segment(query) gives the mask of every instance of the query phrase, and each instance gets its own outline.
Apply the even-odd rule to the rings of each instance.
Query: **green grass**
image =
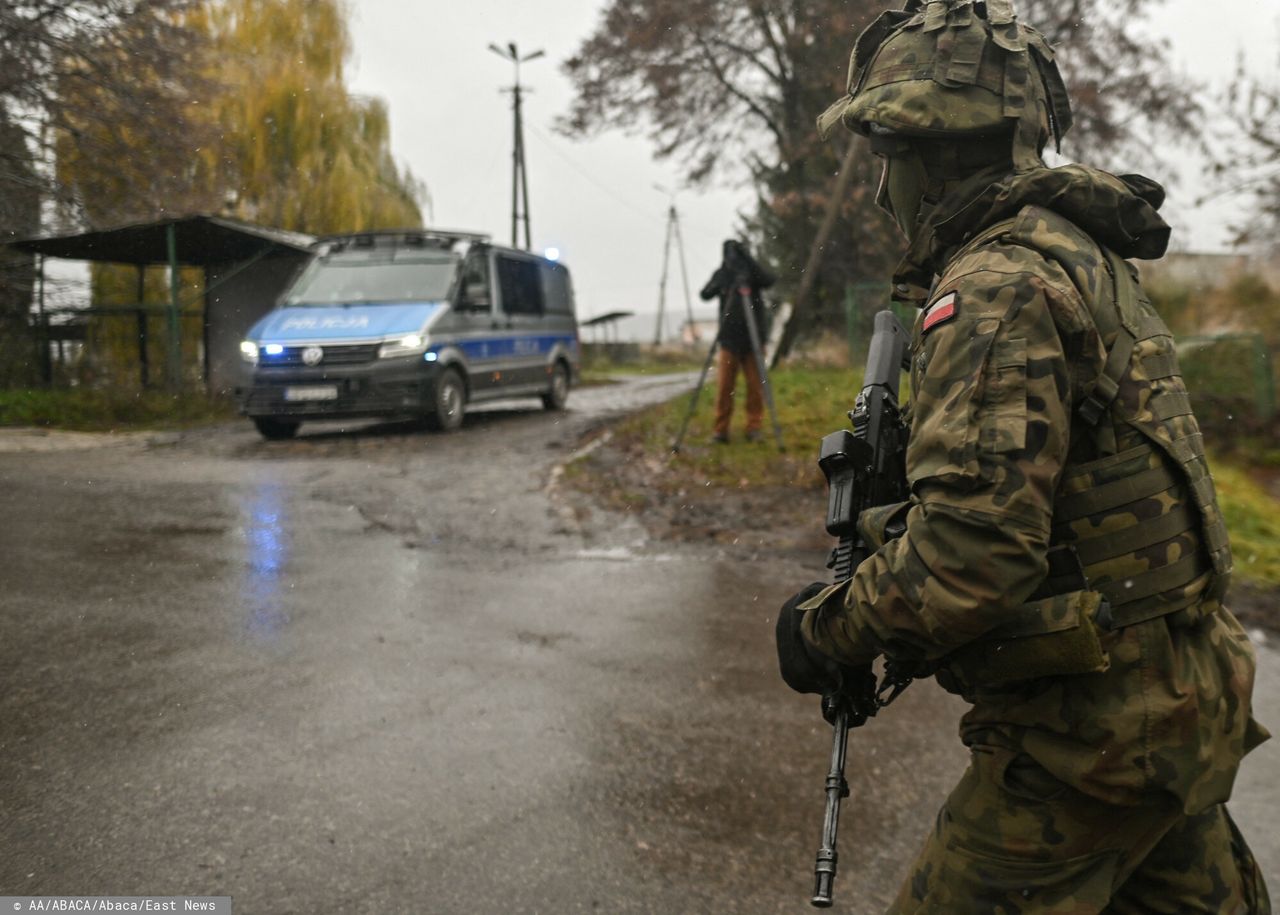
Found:
[[[667,492],[707,485],[742,489],[787,486],[825,490],[825,482],[815,463],[821,437],[849,424],[846,415],[861,384],[860,372],[846,369],[787,367],[770,374],[786,451],[777,450],[767,410],[762,441],[746,443],[741,436],[745,410],[741,402],[736,406],[729,446],[710,443],[715,379],[708,380],[678,455],[669,451],[688,409],[690,394],[624,419],[614,430],[618,443],[639,459],[663,461],[666,469],[653,483]],[[1280,502],[1257,479],[1257,453],[1239,452],[1214,456],[1213,467],[1220,503],[1231,534],[1237,578],[1259,586],[1280,587]]]
[[[0,426],[35,426],[87,431],[184,427],[234,418],[237,414],[233,403],[228,400],[193,394],[177,396],[159,392],[124,392],[84,389],[20,389],[16,390],[0,390]]]
[[[1214,481],[1219,501],[1230,535],[1236,577],[1257,585],[1280,586],[1280,502],[1246,470],[1234,463],[1215,458],[1212,464]]]
[[[770,373],[785,452],[779,453],[767,407],[761,441],[750,443],[744,440],[745,404],[740,383],[728,446],[711,443],[715,388],[714,378],[708,378],[678,454],[669,453],[688,410],[691,393],[623,420],[615,430],[621,442],[654,457],[669,458],[669,476],[690,477],[701,484],[726,485],[741,488],[778,485],[820,487],[825,484],[816,464],[819,441],[828,433],[848,424],[846,413],[851,407],[860,383],[860,374],[848,369],[789,367]]]

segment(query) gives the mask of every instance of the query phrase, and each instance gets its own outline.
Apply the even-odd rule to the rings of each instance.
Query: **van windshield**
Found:
[[[284,305],[289,306],[325,306],[354,303],[376,304],[381,303],[440,301],[450,296],[456,276],[459,259],[453,255],[419,256],[411,258],[381,258],[321,257],[311,262],[286,295]]]

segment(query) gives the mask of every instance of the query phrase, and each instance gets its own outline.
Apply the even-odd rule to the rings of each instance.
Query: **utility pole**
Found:
[[[510,41],[505,49],[491,43],[488,48],[499,56],[513,63],[515,67],[515,83],[509,91],[513,94],[514,137],[513,148],[512,210],[512,247],[518,247],[518,224],[523,221],[525,242],[523,247],[528,251],[531,247],[527,174],[524,152],[522,113],[522,96],[523,88],[520,82],[520,64],[542,57],[546,53],[540,49],[524,56],[520,55],[515,41]]]
[[[670,195],[665,236],[663,257],[654,345],[660,345],[662,336],[670,249],[674,238],[679,257],[688,322],[693,340],[697,342],[697,331],[694,323],[686,265],[684,247],[678,212],[675,206],[675,192],[654,184],[655,189]]]

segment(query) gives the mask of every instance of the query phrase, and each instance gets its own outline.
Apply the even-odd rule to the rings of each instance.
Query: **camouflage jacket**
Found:
[[[1173,792],[1190,812],[1227,799],[1241,756],[1267,736],[1251,717],[1254,653],[1240,625],[1220,603],[1230,557],[1206,470],[1197,484],[1173,478],[1169,460],[1139,431],[1144,415],[1158,435],[1176,434],[1201,447],[1167,332],[1152,311],[1155,335],[1134,347],[1126,388],[1095,425],[1082,421],[1079,408],[1096,386],[1117,337],[1114,270],[1128,267],[1107,255],[1159,257],[1167,244],[1168,228],[1155,212],[1164,194],[1150,181],[1071,166],[979,180],[943,201],[913,245],[895,279],[897,294],[922,301],[913,340],[911,430],[906,463],[912,498],[900,508],[907,532],[881,546],[850,578],[806,603],[805,636],[816,648],[846,663],[864,663],[881,654],[933,666],[940,682],[973,703],[960,728],[965,744],[1025,752],[1066,783],[1106,801],[1132,805],[1155,793]],[[1029,605],[1050,576],[1050,545],[1089,534],[1090,523],[1123,532],[1150,517],[1190,519],[1160,543],[1138,543],[1118,558],[1113,551],[1084,569],[1113,603],[1155,566],[1183,568],[1185,585],[1126,605],[1135,612],[1119,626],[1095,625],[1101,597],[1090,590]],[[1163,480],[1159,494],[1125,506],[1125,514],[1077,517],[1062,508],[1068,496],[1105,490],[1121,464],[1125,473]],[[1074,627],[1093,641],[996,638],[1027,619],[1028,607],[1039,613],[1039,634]],[[872,543],[889,510],[862,524]]]

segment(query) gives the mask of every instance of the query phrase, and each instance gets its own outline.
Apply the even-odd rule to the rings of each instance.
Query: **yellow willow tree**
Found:
[[[420,200],[425,198],[425,189],[408,170],[400,170],[390,154],[388,112],[382,100],[351,96],[344,82],[344,68],[351,52],[344,7],[339,0],[210,0],[202,26],[211,39],[211,79],[219,87],[210,109],[222,136],[200,152],[203,164],[231,214],[262,224],[317,234],[376,228],[421,226]]]
[[[86,67],[65,73],[59,83],[60,120],[56,124],[57,177],[65,215],[89,228],[196,212],[215,212],[266,225],[315,234],[421,225],[425,188],[406,170],[400,171],[390,153],[388,112],[380,100],[351,96],[344,83],[344,66],[351,49],[341,0],[148,0],[158,9],[103,33],[94,71]],[[133,377],[137,334],[129,320],[101,315],[92,320],[92,354],[78,366],[85,379],[119,384]],[[149,267],[141,283],[135,270],[98,264],[93,269],[93,298],[96,305],[131,305],[164,302],[169,296],[167,270]],[[181,300],[198,303],[203,289],[200,271],[182,271]],[[103,69],[126,75],[130,93],[108,92],[92,76]],[[142,39],[181,53],[140,58],[130,49]],[[200,333],[197,318],[183,323],[183,352],[193,352]],[[149,350],[158,347],[163,335],[151,332]],[[153,352],[150,360],[159,365],[164,353]]]

